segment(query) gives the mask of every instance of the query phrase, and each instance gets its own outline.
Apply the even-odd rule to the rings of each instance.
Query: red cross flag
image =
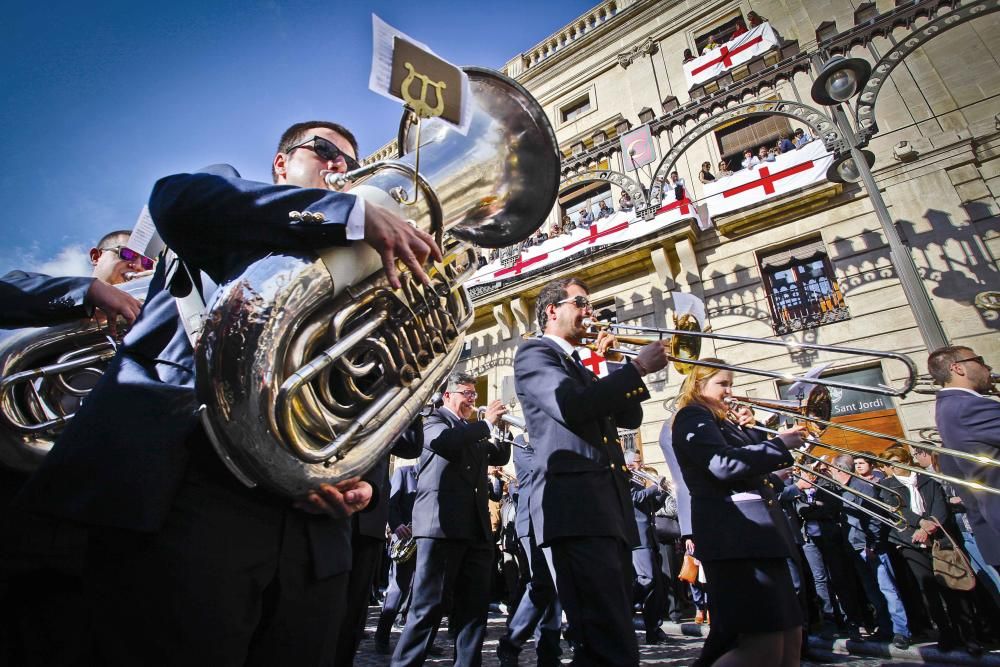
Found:
[[[706,53],[684,64],[683,67],[689,87],[714,79],[732,68],[748,61],[778,46],[778,40],[770,24],[765,22],[727,42],[721,46]]]

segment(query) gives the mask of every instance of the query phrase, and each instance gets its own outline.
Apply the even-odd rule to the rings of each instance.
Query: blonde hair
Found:
[[[727,409],[719,408],[708,403],[701,394],[706,382],[724,369],[695,365],[684,379],[676,403],[678,409],[694,404],[701,406],[709,410],[720,421],[725,420],[727,415]],[[726,364],[723,360],[716,358],[703,358],[702,361],[720,364]]]

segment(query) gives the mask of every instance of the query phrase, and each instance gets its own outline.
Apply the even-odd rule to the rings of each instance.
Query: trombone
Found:
[[[653,342],[668,340],[670,349],[668,356],[680,372],[685,373],[684,366],[694,365],[749,374],[787,381],[800,381],[828,387],[834,387],[891,396],[904,397],[913,389],[917,379],[917,369],[913,361],[903,354],[858,348],[764,339],[701,331],[696,319],[686,315],[687,320],[681,328],[673,329],[647,327],[614,323],[587,318],[583,319],[583,326],[604,329],[614,333],[618,341],[631,345],[646,345]],[[789,350],[806,350],[829,351],[855,356],[864,356],[876,359],[889,359],[898,361],[906,366],[908,373],[904,386],[898,389],[888,385],[870,386],[824,378],[809,378],[792,374],[699,360],[700,340],[706,338],[716,340],[750,343],[783,347]],[[640,336],[618,335],[618,331],[656,334],[656,338]],[[614,349],[618,353],[628,354],[626,350]],[[595,338],[597,334],[584,334],[589,338]]]
[[[838,493],[826,487],[816,484],[814,480],[807,479],[802,473],[792,470],[791,475],[809,484],[815,489],[836,497],[843,503],[847,504],[876,520],[898,531],[905,531],[907,524],[899,506],[892,506],[879,499],[867,495],[812,468],[806,468],[809,473],[856,495],[866,498],[868,502],[880,507],[891,515],[896,516],[894,520],[866,507],[861,503],[845,498]],[[800,450],[797,454],[802,454],[814,459],[820,459]],[[857,476],[854,472],[843,471],[853,476]],[[890,489],[885,489],[895,494],[899,498],[898,493]]]
[[[816,437],[820,435],[828,428],[835,428],[921,449],[966,459],[980,464],[1000,466],[1000,462],[987,457],[949,448],[931,445],[855,427],[831,422],[827,411],[826,415],[808,412],[808,404],[811,400],[816,406],[822,403],[822,398],[813,399],[812,395],[822,388],[817,386],[810,394],[807,406],[798,410],[789,410],[761,400],[742,397],[729,399],[732,405],[754,408],[808,422],[818,427],[811,430],[812,435],[804,440],[808,443],[841,453],[855,456],[859,453],[848,448],[823,442]],[[883,464],[968,487],[974,490],[1000,495],[1000,489],[990,487],[980,482],[956,477],[935,471],[890,461],[884,458],[866,453],[864,457]],[[767,433],[777,433],[772,429],[756,426]]]

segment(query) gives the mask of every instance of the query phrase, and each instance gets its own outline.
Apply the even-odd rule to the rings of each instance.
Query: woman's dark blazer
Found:
[[[763,483],[764,476],[773,471],[794,464],[791,455],[778,438],[765,440],[762,432],[738,427],[727,421],[720,423],[708,408],[693,403],[681,409],[675,417],[673,427],[673,446],[692,499],[692,523],[698,558],[706,561],[751,558],[783,558],[789,556],[788,545],[776,525],[776,521],[784,520],[774,498],[774,492]]]

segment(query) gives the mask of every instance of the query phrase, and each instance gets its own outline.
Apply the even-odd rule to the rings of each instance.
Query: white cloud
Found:
[[[48,255],[42,258],[42,251],[37,243],[33,243],[29,248],[15,247],[7,251],[0,251],[0,275],[16,269],[56,276],[90,276],[93,268],[89,261],[88,252],[89,248],[79,244],[69,244],[56,251],[54,255]]]

